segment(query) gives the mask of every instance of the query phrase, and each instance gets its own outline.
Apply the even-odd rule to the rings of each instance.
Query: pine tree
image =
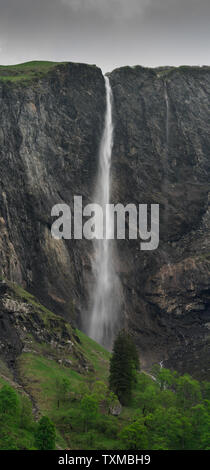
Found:
[[[136,371],[140,368],[137,350],[136,351],[136,347],[131,338],[125,330],[121,330],[118,334],[115,340],[113,348],[113,353],[110,360],[109,388],[116,394],[121,404],[125,405],[129,404],[131,397],[132,389],[135,381],[136,375]]]
[[[39,450],[54,450],[55,448],[55,436],[56,438],[55,426],[47,416],[43,416],[40,420],[36,431],[35,438],[36,445]]]
[[[133,363],[134,373],[135,375],[135,372],[140,370],[140,365],[139,354],[137,350],[136,346],[133,340],[129,334],[127,334],[127,342],[128,352],[130,356],[132,363]]]

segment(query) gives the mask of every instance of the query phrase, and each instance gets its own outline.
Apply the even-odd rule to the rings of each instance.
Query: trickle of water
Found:
[[[169,168],[169,146],[170,132],[169,127],[170,113],[169,100],[167,88],[167,83],[168,82],[164,81],[164,96],[166,107],[166,141],[165,150],[163,156],[163,173],[164,171],[163,179],[162,190],[165,197],[166,198],[168,197],[168,188]],[[164,215],[164,219],[166,223],[168,222],[169,210],[168,201],[166,200],[165,205]]]
[[[110,201],[110,195],[111,177],[110,172],[113,142],[113,131],[112,104],[113,98],[110,83],[108,77],[105,77],[106,99],[106,110],[104,127],[99,154],[99,167],[94,201],[103,208],[104,220],[104,240],[94,240],[94,254],[92,262],[92,269],[94,277],[94,286],[92,294],[92,306],[88,331],[89,336],[107,348],[111,347],[115,330],[117,326],[120,303],[120,283],[114,267],[115,252],[114,241],[106,239],[105,234],[105,227],[108,234],[110,230],[110,214],[108,209],[106,212],[106,206]]]
[[[168,153],[169,139],[169,101],[167,89],[167,84],[168,83],[164,82],[164,94],[166,105],[166,139],[167,151]]]

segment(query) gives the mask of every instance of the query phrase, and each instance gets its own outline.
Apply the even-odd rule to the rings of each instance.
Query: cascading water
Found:
[[[110,230],[110,215],[109,210],[106,210],[106,206],[110,201],[110,195],[111,177],[110,173],[113,142],[112,95],[112,91],[108,77],[105,77],[106,101],[106,110],[104,127],[99,154],[99,166],[94,201],[102,207],[104,216],[104,238],[101,240],[94,240],[94,254],[92,262],[92,269],[94,277],[94,287],[91,293],[92,301],[88,334],[98,342],[108,348],[112,345],[113,338],[117,325],[118,316],[120,305],[120,285],[118,277],[115,270],[114,263],[115,255],[114,240],[105,239]]]
[[[168,154],[169,138],[169,101],[167,88],[167,84],[168,83],[164,82],[164,94],[166,105],[166,140],[167,152]]]
[[[170,115],[169,98],[168,96],[167,83],[168,82],[164,81],[164,96],[166,107],[166,119],[165,130],[166,142],[164,156],[163,164],[164,168],[164,172],[162,190],[165,197],[164,222],[165,220],[166,227],[167,227],[169,216],[169,208],[168,199],[169,183],[168,185],[169,179],[169,154],[170,132],[169,125]],[[167,251],[165,252],[164,250],[163,256],[168,267],[170,272],[171,272],[171,268],[170,257]]]
[[[166,81],[164,81],[164,95],[166,106],[166,143],[164,155],[164,163],[163,161],[164,167],[164,171],[163,184],[162,189],[165,196],[167,199],[168,193],[168,184],[169,164],[168,160],[169,158],[169,111],[170,113],[169,106],[169,101]],[[165,205],[164,218],[167,223],[168,220],[168,214],[169,210],[168,206],[168,202],[166,201]]]

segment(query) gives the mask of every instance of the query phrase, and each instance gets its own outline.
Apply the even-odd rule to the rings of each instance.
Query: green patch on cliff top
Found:
[[[16,65],[0,66],[0,81],[13,82],[25,81],[42,78],[55,67],[58,65],[65,64],[65,62],[59,62],[37,61],[31,61],[25,63]]]

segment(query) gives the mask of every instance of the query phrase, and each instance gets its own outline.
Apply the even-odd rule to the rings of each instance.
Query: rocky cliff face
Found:
[[[73,213],[73,195],[83,195],[84,204],[90,202],[95,172],[97,171],[97,163],[98,148],[103,126],[105,107],[104,80],[101,72],[97,67],[77,64],[58,65],[40,79],[0,82],[0,99],[1,105],[0,128],[1,175],[0,180],[0,211],[1,235],[0,242],[1,258],[0,263],[3,276],[30,289],[46,304],[59,313],[63,313],[66,317],[79,323],[79,314],[84,295],[84,267],[88,262],[88,248],[85,241],[69,240],[57,241],[51,237],[51,210],[54,204],[63,202],[70,205]]]
[[[208,361],[210,317],[210,238],[209,193],[210,160],[208,152],[210,144],[209,120],[210,68],[149,69],[124,67],[109,74],[114,96],[115,139],[112,166],[112,199],[114,203],[160,203],[160,246],[155,252],[141,252],[139,240],[117,241],[118,255],[117,268],[124,291],[123,315],[138,344],[144,368],[162,359],[165,364],[201,377],[210,376]],[[90,261],[92,249],[91,242],[84,240],[54,240],[51,236],[51,208],[55,203],[64,202],[73,207],[73,195],[82,195],[84,204],[91,201],[97,169],[98,149],[104,121],[105,93],[103,75],[98,67],[76,64],[57,65],[41,78],[25,81],[0,81],[0,150],[1,156],[0,173],[0,222],[1,226],[0,245],[0,263],[3,276],[20,284],[35,293],[44,304],[81,327],[81,314],[88,315],[88,288],[91,281]]]
[[[201,68],[186,67],[150,70],[139,67],[126,68],[113,71],[110,76],[114,95],[115,107],[115,145],[113,155],[113,200],[119,199],[124,204],[131,202],[152,204],[160,203],[160,246],[155,252],[140,251],[138,242],[132,241],[119,243],[119,270],[125,294],[125,313],[128,324],[134,333],[140,348],[142,359],[147,364],[158,359],[167,365],[202,376],[209,375],[210,371],[208,361],[209,356],[210,300],[210,241],[209,190],[210,160],[208,151],[210,144],[209,122],[210,68]]]

